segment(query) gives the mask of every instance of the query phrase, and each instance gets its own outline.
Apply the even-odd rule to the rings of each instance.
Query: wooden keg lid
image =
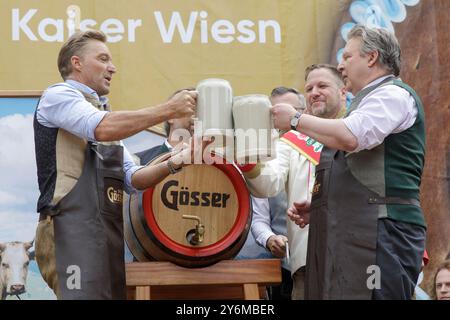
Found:
[[[145,218],[148,226],[160,244],[182,255],[202,257],[207,256],[223,251],[236,241],[246,228],[251,212],[251,207],[249,193],[244,180],[235,165],[229,164],[199,165],[192,165],[184,167],[182,171],[169,176],[154,187],[144,192],[142,204]],[[190,240],[199,222],[195,220],[183,218],[183,215],[197,216],[204,228],[204,233],[202,242],[194,244]],[[165,157],[151,163],[164,161]]]

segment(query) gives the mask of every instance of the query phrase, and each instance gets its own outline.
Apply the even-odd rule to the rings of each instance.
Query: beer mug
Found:
[[[228,81],[221,79],[211,78],[200,81],[197,85],[196,89],[198,92],[196,117],[199,124],[198,128],[201,132],[195,133],[207,137],[213,137],[214,141],[209,149],[215,152],[221,153],[226,161],[233,161],[234,155],[234,139],[233,126],[232,109],[233,97],[231,85]]]
[[[197,101],[197,112],[196,116],[202,123],[203,134],[208,136],[208,132],[217,132],[225,134],[225,130],[233,130],[232,115],[232,89],[228,81],[221,79],[206,79],[199,82],[197,85],[198,96]]]
[[[275,141],[273,121],[270,110],[271,104],[268,96],[259,94],[248,95],[235,97],[233,103],[233,115],[235,131],[235,154],[236,162],[241,163],[255,163],[259,161],[266,161],[275,158]]]

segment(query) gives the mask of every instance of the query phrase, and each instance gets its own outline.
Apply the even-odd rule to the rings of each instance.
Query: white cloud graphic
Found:
[[[21,241],[23,242],[32,240],[34,238],[38,220],[38,215],[34,212],[14,210],[0,210],[0,242]]]
[[[0,208],[3,206],[8,206],[12,204],[21,205],[26,204],[27,202],[25,197],[16,194],[10,193],[12,192],[4,191],[0,190]]]
[[[28,115],[14,114],[0,118],[0,175],[1,179],[0,190],[0,241],[4,242],[9,241],[29,241],[34,238],[38,217],[36,210],[36,202],[39,194],[37,180],[35,160],[33,126],[33,114]]]
[[[28,189],[37,188],[34,143],[33,126],[32,128],[33,119],[33,115],[25,115],[16,114],[0,118],[0,170],[2,178],[2,188],[8,187],[25,187]]]

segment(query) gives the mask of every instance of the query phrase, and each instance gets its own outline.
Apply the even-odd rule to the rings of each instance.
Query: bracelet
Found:
[[[167,166],[169,170],[170,174],[174,174],[182,170],[182,167],[179,168],[175,168],[172,159],[169,159],[167,162]]]

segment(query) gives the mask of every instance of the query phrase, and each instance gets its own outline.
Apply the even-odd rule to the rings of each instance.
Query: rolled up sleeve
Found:
[[[365,149],[369,150],[381,144],[388,135],[401,132],[407,129],[413,125],[417,115],[417,108],[413,97],[405,90],[394,85],[382,87],[375,90],[362,100],[359,107],[343,120],[346,126],[358,140],[358,147],[352,152],[357,152]]]
[[[50,87],[43,95],[38,106],[37,119],[41,125],[51,128],[61,128],[81,138],[91,141],[95,141],[95,129],[108,111],[100,111],[86,101],[82,94],[77,90],[63,84]]]
[[[270,208],[269,203],[267,198],[256,198],[252,197],[253,215],[253,220],[251,226],[251,231],[257,243],[261,246],[266,248],[267,239],[275,233],[271,230]]]
[[[123,155],[124,160],[123,167],[125,178],[124,184],[126,192],[130,194],[137,192],[137,189],[133,187],[132,183],[131,182],[133,174],[138,170],[144,167],[136,164],[133,159],[129,152],[125,146],[121,143],[123,147],[124,146]]]

